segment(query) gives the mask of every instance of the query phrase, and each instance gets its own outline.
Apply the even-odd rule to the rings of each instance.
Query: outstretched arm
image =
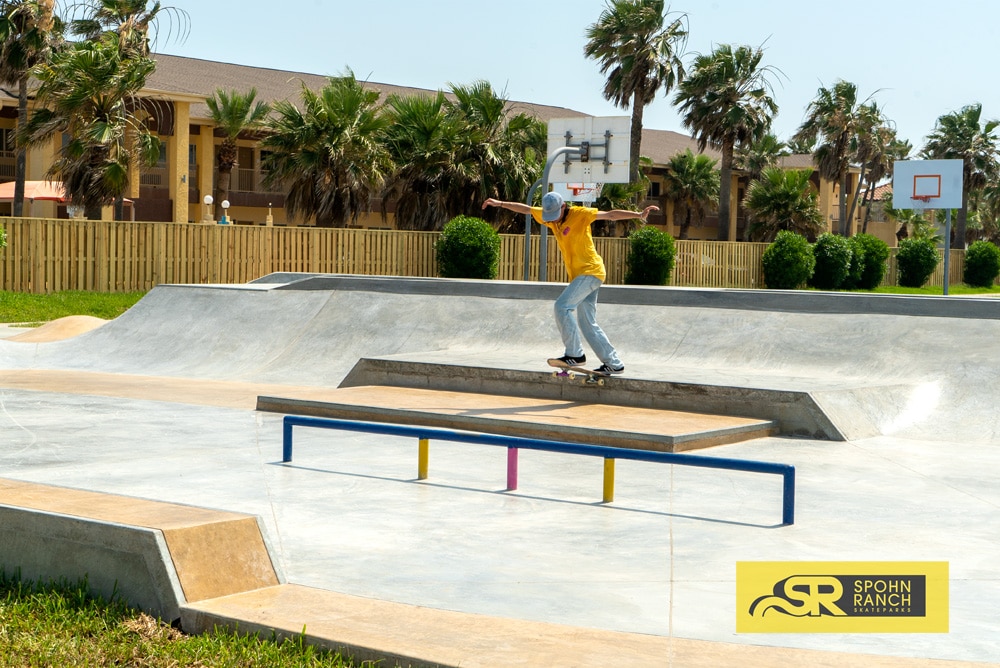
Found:
[[[523,203],[518,202],[504,201],[492,198],[490,198],[484,201],[483,210],[489,206],[505,209],[521,214],[531,214],[531,207]]]
[[[596,215],[596,219],[601,220],[607,220],[614,221],[638,218],[645,221],[650,213],[654,211],[659,211],[659,207],[652,205],[647,207],[641,212],[622,210],[613,210],[600,212]]]

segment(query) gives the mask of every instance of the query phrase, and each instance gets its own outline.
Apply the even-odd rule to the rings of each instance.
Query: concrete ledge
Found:
[[[742,387],[672,382],[621,377],[613,377],[604,387],[589,387],[552,378],[551,374],[521,370],[486,368],[409,361],[397,358],[365,358],[360,360],[341,383],[340,387],[379,385],[515,396],[724,415],[773,421],[781,434],[833,440],[849,440],[878,434],[877,426],[861,418],[843,429],[830,418],[808,392],[757,387]]]
[[[257,519],[253,516],[10,480],[0,479],[0,564],[9,574],[18,570],[25,579],[46,580],[65,578],[75,582],[85,577],[93,591],[109,598],[115,593],[132,605],[171,622],[179,618],[181,604],[278,584],[282,581],[272,562]]]
[[[336,397],[320,400],[259,396],[257,410],[307,416],[445,428],[511,436],[664,452],[678,452],[770,436],[777,431],[772,421],[696,413],[495,395],[382,386],[339,388]]]
[[[673,637],[619,632],[448,611],[358,597],[293,585],[284,585],[184,606],[182,613],[182,627],[196,633],[211,631],[216,626],[240,632],[274,634],[281,638],[299,638],[304,632],[307,643],[351,655],[357,661],[380,661],[379,666],[422,666],[474,668],[517,667],[578,668],[588,666],[683,666],[687,668],[716,668],[720,666],[740,666],[744,668],[784,668],[790,666],[810,666],[818,668],[970,668],[987,665],[967,662],[843,653],[684,639]]]

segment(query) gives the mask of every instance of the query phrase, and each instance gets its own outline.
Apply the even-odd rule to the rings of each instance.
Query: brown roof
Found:
[[[792,154],[794,155],[783,156],[778,159],[778,166],[784,169],[815,169],[815,165],[811,154]]]
[[[154,54],[158,66],[147,82],[147,88],[167,92],[180,92],[210,98],[217,89],[230,90],[246,90],[251,87],[257,87],[258,99],[271,103],[281,100],[298,101],[302,84],[317,91],[328,83],[329,76],[232,64],[164,54]],[[551,118],[585,116],[582,112],[559,107],[523,102],[511,101],[512,109],[515,113],[525,112],[545,121]],[[369,81],[365,85],[380,91],[383,97],[393,94],[400,95],[431,94],[437,91]],[[205,104],[193,104],[191,111],[192,120],[207,120],[210,116]]]
[[[656,164],[661,165],[665,164],[675,155],[689,149],[694,153],[699,153],[697,141],[689,135],[671,131],[659,130],[644,128],[641,147],[641,154],[651,159]],[[719,160],[721,156],[721,152],[707,145],[704,153],[714,159]]]
[[[147,79],[146,89],[163,92],[168,97],[172,92],[203,98],[211,97],[217,89],[243,91],[255,86],[260,100],[271,103],[281,100],[298,101],[302,84],[313,90],[320,90],[328,81],[327,75],[280,70],[219,62],[166,54],[153,54],[158,67]],[[663,164],[679,152],[689,148],[694,152],[698,152],[697,142],[689,135],[671,131],[644,128],[641,152],[658,164]],[[553,118],[586,116],[586,113],[572,109],[523,101],[511,101],[511,110],[515,113],[526,113],[546,122]],[[437,91],[369,81],[364,84],[380,91],[384,97],[390,95],[430,94]],[[210,118],[207,104],[194,102],[191,106],[191,119],[195,122],[205,122]],[[16,100],[16,92],[0,88],[0,98],[5,98],[3,106],[10,106],[9,100]],[[704,152],[717,160],[721,155],[717,150],[709,147]]]

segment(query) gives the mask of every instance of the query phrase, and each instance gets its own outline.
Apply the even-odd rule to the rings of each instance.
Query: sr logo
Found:
[[[759,597],[750,605],[749,614],[753,617],[761,618],[770,610],[796,617],[841,616],[848,615],[838,604],[844,595],[844,585],[837,577],[825,575],[794,575],[774,584],[773,594]]]

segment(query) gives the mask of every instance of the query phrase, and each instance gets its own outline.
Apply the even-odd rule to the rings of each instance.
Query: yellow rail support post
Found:
[[[611,458],[604,458],[604,465],[603,503],[611,503],[614,499],[615,473],[615,459]]]
[[[429,446],[429,440],[425,438],[421,438],[419,441],[418,468],[418,480],[424,480],[428,478]]]

